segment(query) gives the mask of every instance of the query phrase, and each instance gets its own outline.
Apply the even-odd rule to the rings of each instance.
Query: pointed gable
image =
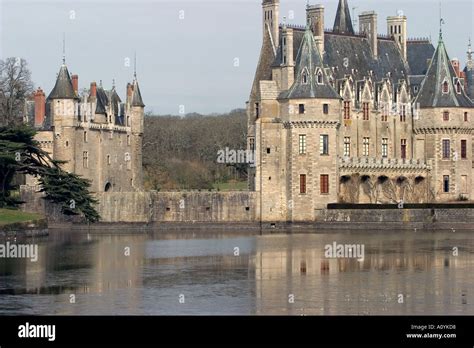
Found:
[[[340,99],[339,95],[330,84],[324,68],[323,61],[320,54],[311,29],[307,26],[296,60],[295,73],[295,81],[292,87],[287,91],[282,93],[281,99],[300,98],[317,98]]]
[[[438,46],[434,54],[426,75],[423,81],[419,92],[415,100],[415,105],[419,104],[421,108],[436,107],[472,107],[474,106],[468,97],[466,96],[464,88],[460,88],[460,94],[455,86],[459,80],[449,58],[443,41],[440,34]]]
[[[350,12],[348,5],[347,0],[339,0],[339,2],[335,20],[333,30],[337,33],[352,34],[353,36],[354,32]]]
[[[60,69],[55,85],[53,89],[48,97],[48,100],[57,99],[77,99],[78,97],[75,92],[72,83],[68,70],[65,64],[63,64]]]

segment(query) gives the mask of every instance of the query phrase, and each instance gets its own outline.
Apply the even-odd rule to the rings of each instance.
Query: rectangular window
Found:
[[[348,120],[349,119],[351,118],[350,111],[351,105],[350,101],[345,101],[344,104],[344,119]]]
[[[111,165],[111,156],[109,155],[107,155],[107,164],[110,165]]]
[[[83,153],[83,168],[88,168],[88,153],[89,152],[85,151]]]
[[[450,117],[448,116],[450,116],[448,111],[444,111],[443,114],[443,121],[449,121]]]
[[[88,141],[87,135],[87,131],[84,131],[83,137],[85,138],[83,139],[85,143]]]
[[[299,112],[299,114],[304,114],[305,112],[305,105],[303,104],[299,104],[298,108]]]
[[[127,145],[130,146],[131,144],[131,139],[130,135],[127,135]]]
[[[464,122],[468,122],[468,112],[464,112]]]
[[[401,139],[401,157],[402,159],[406,159],[407,153],[407,140],[405,139]]]
[[[300,194],[305,194],[306,192],[306,176],[307,175],[303,174],[301,175],[300,176]]]
[[[320,135],[320,155],[328,155],[329,153],[329,148],[328,135]]]
[[[369,120],[369,103],[365,102],[363,104],[363,120]]]
[[[364,137],[363,140],[363,156],[369,156],[370,152],[369,150],[370,146],[370,138],[368,137]]]
[[[461,158],[463,159],[467,159],[467,140],[461,140]]]
[[[445,138],[442,142],[442,153],[443,159],[450,159],[451,153],[450,144],[450,140],[446,139]]]
[[[388,156],[388,138],[382,138],[382,157],[387,158]]]
[[[400,108],[400,122],[406,122],[406,105],[404,104],[402,104]]]
[[[299,154],[306,154],[306,135],[299,135]]]
[[[323,104],[323,113],[325,114],[329,114],[329,104]]]
[[[259,118],[260,116],[260,112],[259,103],[255,103],[255,114],[256,118]]]
[[[321,175],[320,178],[320,190],[321,194],[329,194],[329,175]]]
[[[344,137],[344,156],[346,157],[350,157],[351,151],[351,138],[349,137]]]
[[[443,192],[445,193],[449,193],[450,191],[450,177],[446,175],[444,176],[443,177]]]

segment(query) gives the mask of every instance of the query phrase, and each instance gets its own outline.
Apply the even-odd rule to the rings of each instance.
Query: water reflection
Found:
[[[0,314],[146,314],[224,314],[325,315],[352,314],[474,314],[474,275],[472,271],[474,260],[474,237],[468,233],[433,233],[429,232],[393,233],[332,233],[257,236],[220,232],[158,233],[127,235],[95,235],[58,230],[45,239],[38,241],[39,262],[20,259],[0,259]],[[334,242],[345,244],[362,244],[365,248],[364,259],[327,259],[324,254],[324,246]],[[71,303],[71,295],[75,295],[75,303]],[[404,303],[399,303],[402,294]]]

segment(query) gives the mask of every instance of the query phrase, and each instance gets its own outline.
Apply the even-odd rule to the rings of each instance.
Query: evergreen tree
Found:
[[[53,160],[48,153],[41,149],[38,143],[34,140],[35,130],[25,125],[13,127],[0,127],[0,207],[9,206],[16,206],[23,203],[10,195],[16,188],[12,182],[15,174],[28,174],[37,177],[41,186],[40,192],[44,192],[46,200],[59,205],[63,214],[68,215],[77,215],[81,214],[90,222],[96,222],[101,218],[93,206],[98,203],[89,192],[90,182],[72,173],[65,172],[60,166],[63,162]]]

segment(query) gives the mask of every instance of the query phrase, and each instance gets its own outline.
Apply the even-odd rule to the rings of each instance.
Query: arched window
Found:
[[[318,70],[317,73],[317,83],[321,85],[323,84],[323,76],[321,70]]]
[[[306,68],[303,72],[302,77],[302,82],[303,84],[307,84],[308,82],[308,76]]]
[[[449,92],[449,86],[447,81],[444,81],[442,87],[442,91],[445,95],[446,94]]]

